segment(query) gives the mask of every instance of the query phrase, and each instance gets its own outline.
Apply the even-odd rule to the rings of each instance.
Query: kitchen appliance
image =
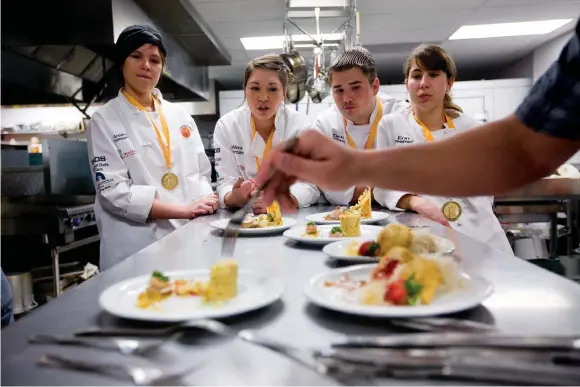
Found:
[[[20,257],[20,250],[25,248],[18,239],[24,238],[36,241],[43,246],[41,250],[49,249],[54,281],[53,288],[55,297],[61,294],[61,254],[98,241],[99,237],[94,210],[95,191],[92,179],[93,172],[98,170],[105,161],[89,164],[88,150],[86,141],[62,139],[43,139],[43,166],[28,167],[35,172],[21,173],[27,166],[11,167],[7,177],[2,172],[2,185],[1,228],[3,243],[13,247],[3,250],[3,258],[8,266],[18,260],[11,258]],[[31,271],[42,252],[34,250],[32,256],[23,254],[26,258],[15,263]],[[6,191],[6,182],[12,183]],[[30,186],[35,188],[32,192]]]
[[[21,273],[10,273],[6,275],[8,281],[12,292],[13,300],[13,313],[16,315],[27,312],[38,306],[38,304],[34,299],[33,290],[32,277],[30,272],[23,272]]]

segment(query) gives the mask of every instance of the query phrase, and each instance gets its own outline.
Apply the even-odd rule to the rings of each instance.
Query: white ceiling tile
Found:
[[[457,64],[460,74],[489,74],[489,68],[496,68],[521,57],[545,42],[573,28],[574,22],[553,33],[547,35],[458,41],[447,41],[448,37],[462,25],[535,20],[558,18],[577,18],[580,14],[580,0],[361,0],[357,0],[361,17],[361,43],[369,48],[375,57],[380,77],[386,79],[400,79],[403,61],[415,45],[425,42],[440,44],[449,51]],[[284,19],[284,0],[190,0],[232,56],[232,66],[210,67],[210,76],[228,87],[241,88],[245,65],[253,58],[270,53],[280,53],[282,50],[245,51],[239,39],[243,37],[282,35]],[[321,31],[325,33],[331,32],[341,25],[345,19],[322,18]],[[302,28],[313,35],[316,31],[314,19],[294,19]],[[309,66],[313,57],[311,49],[299,49]],[[296,29],[290,26],[290,33],[301,33]]]
[[[222,2],[220,1],[204,2],[199,2],[193,4],[196,9],[202,16],[206,22],[229,22],[252,21],[277,20],[282,20],[284,16],[284,10],[285,6],[283,1],[264,0],[251,0],[237,1]]]
[[[481,24],[528,21],[572,18],[577,18],[580,13],[580,1],[569,1],[561,3],[555,2],[548,5],[544,4],[540,4],[516,7],[484,7],[478,10],[466,20],[466,24]]]
[[[399,13],[404,12],[412,12],[418,14],[427,13],[432,11],[443,10],[477,9],[484,4],[487,0],[439,0],[435,1],[431,0],[357,0],[357,9],[363,14]]]

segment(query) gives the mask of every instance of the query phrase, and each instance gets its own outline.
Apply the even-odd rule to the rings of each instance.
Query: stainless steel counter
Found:
[[[114,385],[125,384],[120,380],[70,371],[42,368],[34,364],[45,353],[55,353],[89,359],[144,364],[145,360],[82,348],[28,345],[27,336],[33,333],[67,334],[93,326],[152,326],[118,319],[101,311],[98,302],[99,294],[112,284],[131,277],[149,273],[155,269],[164,271],[207,267],[219,255],[221,243],[219,233],[207,225],[217,217],[228,217],[226,212],[211,217],[199,218],[131,257],[67,293],[2,331],[2,385]],[[453,239],[466,271],[486,277],[495,286],[495,293],[478,308],[458,314],[462,318],[495,323],[500,331],[515,333],[580,334],[580,285],[553,274],[517,258],[504,255],[462,235],[411,214],[399,214],[388,220],[406,223],[424,223],[430,225],[433,233]],[[308,303],[303,293],[304,287],[311,277],[336,265],[317,248],[298,246],[279,235],[267,237],[241,237],[236,247],[236,254],[241,266],[247,269],[258,268],[285,279],[287,287],[282,300],[266,308],[223,321],[238,329],[250,328],[299,346],[324,346],[345,334],[383,334],[393,330],[385,320],[355,317],[325,310]],[[271,352],[240,342],[214,341],[208,334],[200,337],[187,336],[182,342],[169,345],[165,356],[157,360],[162,364],[199,364],[199,368],[184,380],[197,385],[325,385],[336,383],[321,378],[309,370]],[[315,207],[301,210],[297,217],[302,225],[307,214],[323,211],[330,207]],[[411,384],[436,384],[432,381],[419,381]],[[379,381],[388,384],[400,384],[395,381]]]

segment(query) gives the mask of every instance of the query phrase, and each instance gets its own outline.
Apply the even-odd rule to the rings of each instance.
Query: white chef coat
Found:
[[[513,252],[504,231],[492,210],[493,197],[485,196],[461,198],[441,197],[420,195],[441,208],[446,201],[453,200],[459,203],[462,209],[462,214],[458,220],[449,222],[452,228],[513,256]],[[377,149],[391,147],[427,143],[421,126],[416,122],[411,108],[383,117],[379,125],[376,142]],[[452,118],[455,129],[448,128],[446,123],[444,128],[431,132],[434,141],[440,140],[480,125],[477,121],[466,115],[459,113],[459,117]],[[375,200],[380,204],[387,207],[391,210],[404,210],[396,206],[399,200],[406,192],[387,190],[375,188],[373,192]]]
[[[214,134],[215,158],[215,167],[219,184],[217,190],[221,206],[225,207],[224,199],[226,194],[231,191],[235,182],[241,177],[245,180],[254,178],[257,174],[256,156],[261,163],[266,144],[265,140],[257,132],[252,140],[251,112],[248,106],[244,105],[226,114],[217,122]],[[272,148],[284,140],[294,137],[302,129],[309,126],[309,118],[282,103],[275,116],[275,129],[272,141]],[[298,181],[289,188],[291,192],[296,198],[300,207],[309,206],[319,198],[320,194],[315,185]]]
[[[356,145],[358,149],[364,149],[373,122],[378,112],[378,104],[376,103],[370,118],[369,123],[364,125],[355,125],[352,121],[348,120],[346,130],[344,124],[344,118],[335,104],[320,114],[315,121],[314,126],[317,130],[339,142],[348,145],[346,132],[347,130]],[[384,116],[393,112],[404,110],[410,105],[407,102],[380,92],[377,95],[382,104],[382,115]],[[355,190],[354,185],[345,191],[323,191],[324,196],[332,205],[349,205]]]
[[[193,118],[163,98],[157,88],[152,92],[159,97],[169,130],[171,147],[171,171],[179,177],[179,185],[172,191],[162,187],[161,178],[168,170],[155,130],[146,114],[130,103],[120,91],[117,96],[95,112],[88,124],[87,135],[90,162],[96,191],[95,212],[100,238],[100,270],[107,269],[186,223],[186,219],[156,220],[146,222],[155,198],[164,202],[184,204],[213,193],[211,185],[211,165],[207,156],[196,125]],[[157,111],[149,112],[163,136],[159,115]]]

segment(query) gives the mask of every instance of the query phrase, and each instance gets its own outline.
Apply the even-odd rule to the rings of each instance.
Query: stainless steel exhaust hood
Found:
[[[101,102],[116,96],[119,86],[114,67],[113,56],[114,42],[124,28],[132,24],[151,24],[163,34],[168,48],[168,64],[159,86],[168,100],[181,101],[206,101],[210,96],[210,89],[207,64],[229,64],[229,58],[219,45],[214,51],[202,49],[194,51],[193,46],[184,44],[182,38],[177,39],[164,28],[168,25],[166,15],[159,13],[150,17],[132,0],[58,0],[54,2],[43,0],[6,0],[2,5],[2,105]],[[210,34],[210,30],[204,30],[208,40],[217,42]],[[175,2],[174,7],[178,0],[165,0],[163,4]],[[200,25],[191,18],[190,23]],[[159,12],[151,8],[149,12]]]

